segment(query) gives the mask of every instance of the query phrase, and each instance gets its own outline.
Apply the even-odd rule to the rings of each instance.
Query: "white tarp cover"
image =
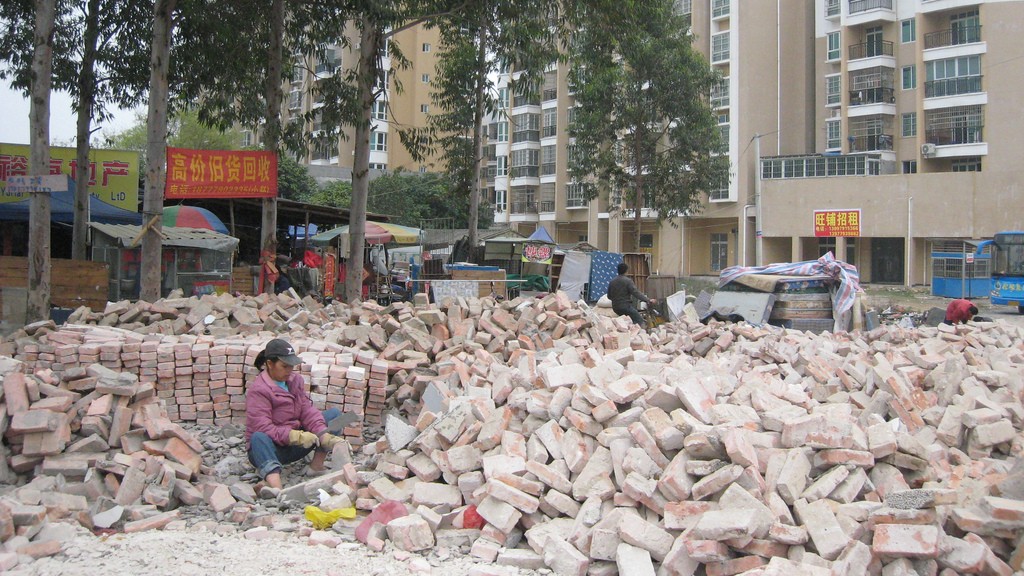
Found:
[[[167,246],[202,248],[223,252],[233,252],[239,242],[237,238],[206,229],[174,227],[161,227],[163,238],[161,244]],[[130,245],[140,236],[141,226],[137,225],[117,224],[106,224],[91,222],[89,227],[114,239],[123,247],[137,247]]]
[[[567,251],[560,272],[558,289],[566,293],[569,299],[574,302],[582,299],[583,289],[590,277],[591,258],[588,253],[575,251]]]

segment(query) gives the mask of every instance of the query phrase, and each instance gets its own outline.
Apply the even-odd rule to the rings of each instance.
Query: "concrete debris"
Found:
[[[64,327],[39,324],[0,345],[3,377],[0,540],[17,563],[60,553],[60,540],[38,540],[44,528],[61,521],[76,522],[92,530],[138,531],[213,519],[259,540],[295,530],[328,547],[349,539],[407,554],[448,547],[497,566],[571,574],[1010,574],[1024,563],[1024,465],[1024,333],[1004,323],[912,328],[886,325],[864,332],[819,335],[742,323],[679,321],[643,333],[626,319],[601,316],[556,294],[537,299],[447,301],[442,305],[319,304],[281,297],[180,299],[131,305],[113,304],[102,314],[80,309]],[[354,418],[343,430],[357,450],[324,476],[301,478],[289,471],[283,492],[255,491],[241,436],[245,381],[256,374],[251,362],[267,340],[278,335],[291,339],[304,361],[301,370],[319,407],[338,406]],[[317,532],[291,509],[311,503],[331,510],[353,505],[364,514]],[[188,321],[198,311],[218,317],[208,328]]]

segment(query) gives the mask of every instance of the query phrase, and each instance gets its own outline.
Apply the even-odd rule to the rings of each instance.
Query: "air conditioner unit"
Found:
[[[927,157],[933,157],[936,153],[937,149],[935,144],[931,143],[926,143],[921,146],[921,152],[922,156]]]

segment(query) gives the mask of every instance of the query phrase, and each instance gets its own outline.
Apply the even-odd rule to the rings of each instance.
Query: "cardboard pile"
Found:
[[[287,335],[301,352],[316,403],[363,410],[363,423],[390,408],[383,439],[362,448],[372,467],[360,470],[350,461],[333,474],[286,488],[280,499],[305,503],[325,489],[343,506],[351,502],[371,515],[333,527],[381,550],[388,539],[398,549],[416,551],[439,545],[468,547],[473,556],[500,565],[551,569],[558,574],[825,574],[1012,573],[1024,561],[1024,434],[1024,340],[1019,329],[1003,324],[913,329],[882,327],[870,332],[822,336],[736,324],[673,323],[648,336],[623,319],[602,318],[554,294],[539,300],[455,301],[443,306],[331,306],[333,320]],[[255,374],[250,362],[270,334],[207,341],[206,335],[143,335],[123,330],[66,327],[12,343],[25,371],[54,375],[34,400],[4,390],[8,418],[20,413],[10,463],[27,471],[34,456],[44,472],[70,456],[66,438],[82,412],[80,429],[108,443],[131,410],[130,426],[119,433],[123,449],[118,468],[94,475],[124,483],[126,474],[141,467],[148,481],[178,477],[188,470],[176,448],[189,445],[163,420],[157,398],[183,415],[178,376],[210,396],[216,423],[218,398],[228,396],[228,419],[238,418],[226,376]],[[131,395],[117,395],[102,367],[118,361],[123,372],[154,360],[141,351],[151,341],[156,359],[156,383],[131,382]],[[228,520],[250,523],[249,513],[227,487],[205,484],[206,501]],[[119,345],[99,344],[98,364],[77,368],[60,346],[82,349],[95,337],[117,333]],[[174,388],[160,382],[160,351],[173,357]],[[53,336],[79,331],[82,341],[55,345]],[[332,533],[316,531],[309,541],[331,545]],[[159,503],[137,514],[158,517]],[[161,491],[152,492],[142,500],[161,502]],[[89,453],[108,454],[96,440]],[[75,381],[94,379],[90,392]],[[65,407],[67,393],[83,394]]]

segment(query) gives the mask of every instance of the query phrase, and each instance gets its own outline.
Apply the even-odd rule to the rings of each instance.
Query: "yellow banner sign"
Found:
[[[90,149],[90,164],[88,169],[89,191],[91,195],[106,203],[134,212],[138,212],[139,160],[137,152],[131,151]],[[15,202],[23,199],[7,193],[7,178],[15,176],[29,176],[29,163],[30,147],[26,145],[8,144],[0,143],[0,202]],[[51,158],[49,175],[65,174],[75,179],[78,173],[75,148],[63,147],[50,147]]]

